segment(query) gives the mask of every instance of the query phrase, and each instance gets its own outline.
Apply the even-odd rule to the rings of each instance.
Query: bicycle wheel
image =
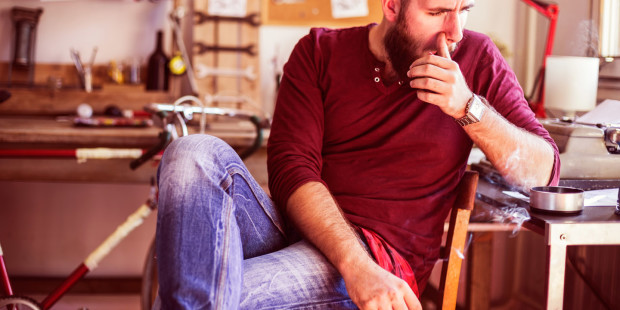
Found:
[[[2,310],[6,309],[23,310],[41,310],[41,308],[35,300],[26,297],[12,296],[8,297],[4,297],[0,298],[0,309]]]
[[[155,240],[153,240],[149,248],[146,258],[144,266],[142,281],[141,304],[143,310],[150,310],[157,295],[158,289],[158,282],[157,261],[155,253]]]

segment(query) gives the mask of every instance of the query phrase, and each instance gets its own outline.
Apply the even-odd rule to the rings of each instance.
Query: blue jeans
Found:
[[[357,309],[348,296],[342,277],[337,271],[315,247],[303,240],[289,240],[283,226],[282,218],[272,201],[252,177],[234,150],[218,138],[205,135],[191,135],[175,140],[166,150],[159,168],[159,204],[157,228],[157,254],[159,270],[159,302],[163,309]]]

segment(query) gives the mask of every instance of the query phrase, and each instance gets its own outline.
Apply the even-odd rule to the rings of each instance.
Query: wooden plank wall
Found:
[[[240,97],[246,99],[233,102],[227,102],[221,101],[213,102],[213,106],[237,108],[258,112],[262,110],[260,104],[259,61],[258,57],[259,31],[258,26],[254,26],[247,23],[235,21],[206,21],[199,24],[195,18],[193,33],[194,47],[200,43],[211,46],[232,47],[243,47],[252,46],[253,55],[244,52],[230,51],[208,51],[201,54],[194,48],[193,59],[193,64],[196,69],[201,65],[213,68],[243,70],[251,67],[256,79],[252,80],[243,77],[211,76],[197,80],[197,84],[200,94],[200,98],[206,102],[205,97],[209,95],[213,96],[218,95]],[[256,14],[260,16],[260,0],[247,0],[247,14]],[[209,15],[208,8],[208,0],[194,0],[194,11]]]

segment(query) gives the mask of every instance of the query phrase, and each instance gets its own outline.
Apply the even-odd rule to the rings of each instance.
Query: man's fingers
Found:
[[[436,65],[426,63],[428,64],[418,64],[410,68],[410,69],[407,73],[409,78],[430,77],[435,77],[441,80],[441,77],[446,75],[445,69]]]
[[[418,89],[417,92],[417,96],[421,101],[436,105],[438,105],[442,102],[443,96],[434,92]]]
[[[438,56],[445,57],[443,58],[451,59],[449,49],[447,42],[445,32],[440,32],[437,38],[437,52]]]
[[[421,90],[429,91],[434,93],[443,94],[448,92],[449,90],[448,86],[443,82],[439,80],[431,78],[417,78],[410,81],[410,88]]]
[[[409,310],[422,310],[422,307],[420,302],[417,297],[409,287],[408,286],[406,291],[405,289],[404,296],[404,300]]]
[[[451,59],[447,58],[441,57],[440,58],[438,54],[436,55],[430,55],[424,56],[415,60],[410,66],[410,70],[416,67],[426,65],[428,64],[436,66],[443,69],[450,69],[454,68],[454,63]]]
[[[398,301],[394,301],[392,304],[392,309],[395,310],[409,310],[408,305],[407,307],[406,303],[402,300]]]
[[[445,69],[435,65],[420,65],[410,69],[407,73],[408,77],[414,81],[421,78],[429,78],[444,82],[451,83],[454,79],[450,72]],[[436,57],[436,58],[443,59],[443,58]]]

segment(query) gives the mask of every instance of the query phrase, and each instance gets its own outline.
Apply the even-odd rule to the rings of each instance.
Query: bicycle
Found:
[[[200,123],[200,132],[204,133],[206,125],[206,115],[212,115],[239,118],[250,121],[255,127],[256,135],[252,146],[239,153],[242,158],[246,158],[256,151],[261,146],[263,138],[262,130],[266,123],[257,116],[238,109],[204,107],[198,98],[191,96],[186,96],[178,99],[172,104],[152,104],[144,108],[146,111],[158,117],[162,131],[159,135],[160,142],[149,150],[133,149],[107,149],[103,148],[89,149],[80,149],[68,152],[64,150],[0,150],[0,156],[58,157],[74,156],[80,160],[91,159],[134,158],[129,167],[134,170],[144,163],[161,154],[165,148],[173,139],[189,134],[186,123],[192,119],[195,113],[201,114]],[[149,196],[146,201],[135,211],[86,258],[64,281],[39,303],[31,297],[15,295],[12,289],[10,280],[4,260],[4,254],[0,245],[0,280],[4,289],[5,296],[0,297],[0,309],[17,309],[46,310],[51,308],[59,300],[81,279],[89,272],[95,269],[99,264],[120,242],[146,219],[151,213],[157,209],[157,189],[153,178],[151,178],[151,188]],[[143,309],[150,309],[157,287],[156,265],[154,259],[154,240],[150,247],[145,266],[142,288],[142,297],[141,301]],[[181,104],[186,102],[198,103],[198,107]]]
[[[153,112],[163,111],[179,113],[189,119],[193,118],[191,114],[197,113],[202,115],[201,120],[201,128],[205,122],[203,120],[205,115],[225,116],[233,118],[240,118],[251,122],[254,126],[256,135],[254,141],[250,147],[239,152],[240,159],[245,159],[254,153],[261,147],[263,139],[263,134],[262,129],[269,127],[268,118],[261,119],[257,116],[241,110],[223,108],[186,106],[172,105],[152,104],[144,108],[148,111]],[[141,293],[141,304],[143,310],[151,309],[158,291],[158,284],[157,261],[155,257],[155,240],[153,240],[148,250],[144,265]],[[185,136],[187,133],[187,129],[181,126]]]

